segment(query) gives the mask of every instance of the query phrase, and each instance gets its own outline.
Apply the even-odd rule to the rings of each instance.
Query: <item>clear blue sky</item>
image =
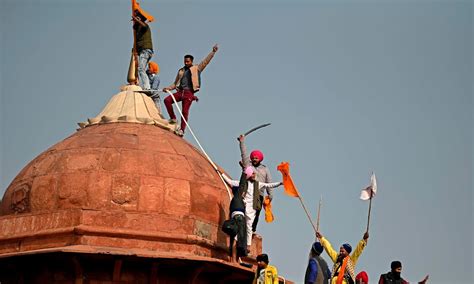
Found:
[[[170,84],[186,53],[192,53],[198,60],[207,54],[214,43],[219,43],[220,50],[202,76],[203,84],[199,102],[191,107],[190,122],[202,143],[215,162],[237,176],[239,155],[236,138],[238,134],[258,124],[271,122],[272,126],[248,137],[248,148],[260,148],[266,155],[264,163],[271,167],[274,179],[281,178],[275,167],[280,161],[290,161],[292,175],[312,215],[316,214],[319,197],[324,196],[320,230],[337,248],[343,242],[357,243],[365,230],[368,204],[357,199],[361,188],[368,184],[370,171],[375,171],[379,180],[379,193],[374,201],[369,243],[357,266],[357,270],[367,270],[373,283],[388,269],[391,261],[397,259],[403,262],[403,276],[410,281],[418,281],[429,272],[432,283],[472,283],[473,225],[472,187],[473,73],[473,5],[471,1],[205,1],[172,1],[142,0],[142,6],[158,19],[152,25],[156,61],[160,64],[162,83]],[[1,152],[1,194],[24,166],[41,152],[74,132],[76,123],[96,115],[125,82],[132,41],[129,1],[55,0],[0,0],[1,40]],[[297,200],[286,196],[279,189],[274,200],[275,223],[260,223],[259,231],[264,237],[264,249],[282,274],[301,284],[314,234]]]

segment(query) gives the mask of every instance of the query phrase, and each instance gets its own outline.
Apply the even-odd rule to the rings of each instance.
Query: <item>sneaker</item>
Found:
[[[177,122],[177,120],[175,119],[169,119],[168,122],[170,124],[176,124]]]
[[[179,136],[182,137],[184,136],[184,132],[180,129],[176,130],[175,129],[174,133]]]

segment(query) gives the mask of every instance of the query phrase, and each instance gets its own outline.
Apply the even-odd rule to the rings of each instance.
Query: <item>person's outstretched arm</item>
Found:
[[[424,279],[418,282],[420,284],[425,284],[429,278],[429,275],[426,275]]]
[[[222,176],[225,181],[231,186],[239,186],[239,181],[233,180],[229,178],[226,174],[222,173],[221,174]]]
[[[176,76],[174,83],[173,83],[169,86],[164,88],[163,90],[164,92],[169,91],[176,89],[177,83],[178,85],[179,77],[179,70],[178,73]]]
[[[275,188],[283,184],[282,182],[275,182],[271,183],[259,183],[259,187],[261,188],[265,188],[267,189],[271,188]]]
[[[324,238],[320,232],[317,232],[316,235],[319,240],[320,240],[321,244],[324,248],[328,255],[334,263],[336,263],[338,254],[333,248],[329,241]]]
[[[247,153],[246,145],[245,144],[244,139],[245,141],[245,137],[244,135],[240,135],[238,139],[239,143],[240,150],[241,154],[241,158],[242,164],[244,169],[249,166],[251,165],[250,159],[248,154]]]
[[[212,50],[198,65],[198,69],[201,73],[203,71],[210,62],[214,56],[215,54],[218,50],[218,46],[219,45],[215,44],[212,49]]]
[[[365,232],[363,236],[363,239],[360,241],[359,242],[356,248],[352,254],[350,256],[354,266],[355,266],[366,245],[367,245],[367,241],[369,237],[369,233],[367,232]]]

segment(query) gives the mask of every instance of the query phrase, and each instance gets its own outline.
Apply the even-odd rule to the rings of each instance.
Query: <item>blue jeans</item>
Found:
[[[150,49],[145,49],[140,51],[138,61],[138,78],[140,87],[144,90],[146,90],[150,89],[150,84],[148,76],[146,72],[148,63],[153,55],[153,51]]]

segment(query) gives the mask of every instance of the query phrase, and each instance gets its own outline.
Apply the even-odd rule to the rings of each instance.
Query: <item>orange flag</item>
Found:
[[[283,183],[284,189],[286,194],[293,197],[299,197],[299,193],[289,173],[289,163],[287,162],[282,162],[277,166],[277,170],[281,172],[283,177]]]
[[[274,217],[272,211],[272,207],[270,198],[267,196],[266,196],[263,202],[263,206],[265,211],[265,221],[268,223],[270,223],[274,221]]]
[[[132,16],[134,15],[135,11],[137,11],[142,15],[150,22],[154,21],[154,17],[150,14],[145,11],[140,7],[139,3],[136,2],[136,0],[131,0],[132,2]]]

